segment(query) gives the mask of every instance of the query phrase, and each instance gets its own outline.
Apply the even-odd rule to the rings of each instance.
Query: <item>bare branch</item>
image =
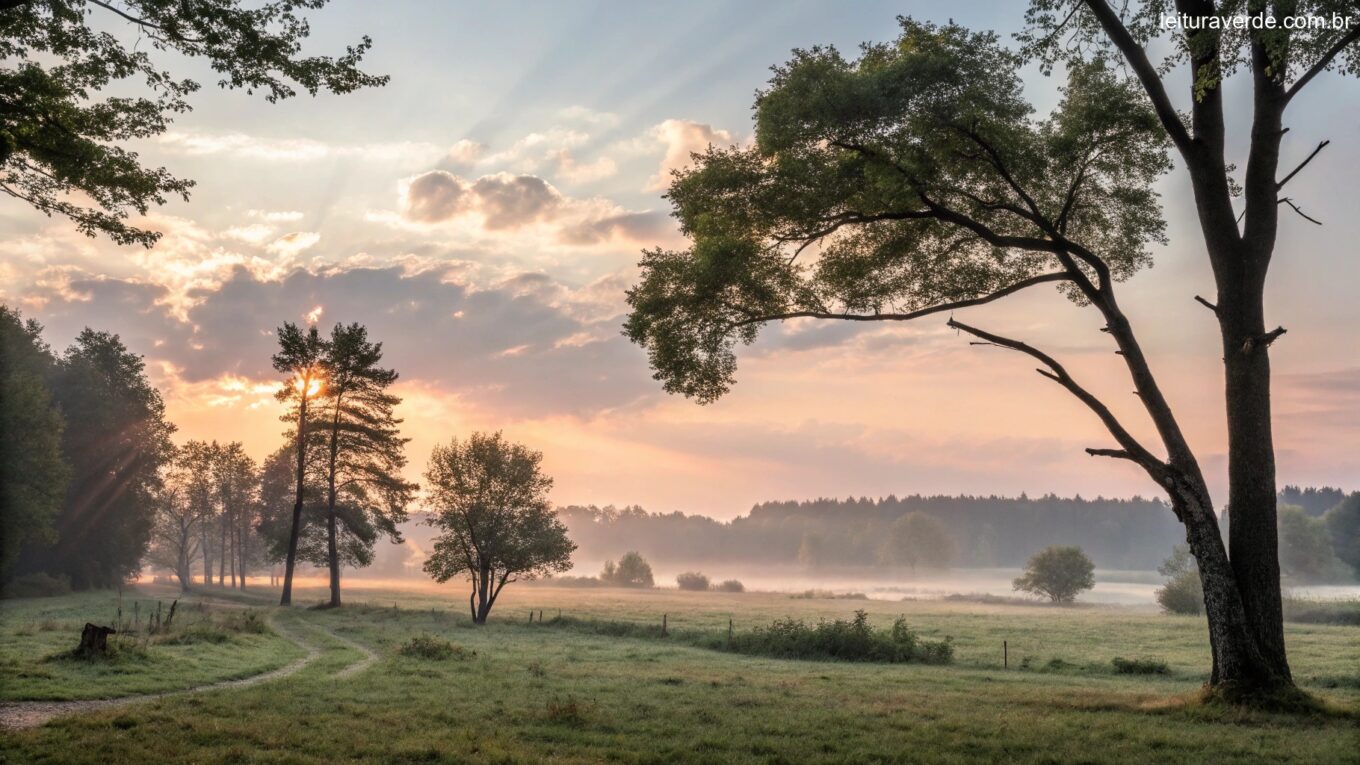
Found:
[[[1029,287],[1045,283],[1071,280],[1068,272],[1054,272],[1032,277],[979,297],[939,304],[907,313],[890,313],[856,314],[821,311],[799,311],[758,316],[732,323],[732,328],[773,321],[780,321],[797,318],[810,318],[855,321],[906,321],[937,313],[986,304]]]
[[[1322,222],[1306,214],[1289,198],[1285,197],[1278,200],[1277,204],[1286,204],[1295,211],[1298,215],[1311,222],[1319,226],[1323,225]]]
[[[1218,307],[1201,296],[1195,294],[1194,299],[1216,314],[1218,314]]]
[[[1091,456],[1099,456],[1119,459],[1123,459],[1137,462],[1133,455],[1126,451],[1121,449],[1087,448],[1085,451]]]
[[[999,336],[959,322],[951,318],[947,326],[966,332],[998,346],[1026,354],[1042,362],[1048,368],[1035,370],[1041,375],[1061,385],[1093,411],[1132,460],[1141,466],[1160,484],[1169,467],[1140,444],[1118,420],[1106,405],[1074,380],[1057,360],[1045,353],[1023,342]]]
[[[1276,190],[1278,191],[1296,175],[1324,148],[1329,145],[1330,140],[1322,140],[1319,144],[1299,165],[1282,180],[1276,184]]]
[[[1258,349],[1268,348],[1274,341],[1287,332],[1282,326],[1278,326],[1277,328],[1266,333],[1247,339],[1243,344],[1241,351],[1242,354],[1248,354]]]
[[[1286,104],[1306,86],[1308,82],[1327,68],[1335,58],[1349,46],[1360,39],[1360,25],[1338,40],[1319,60],[1294,82],[1285,93],[1284,98]]]

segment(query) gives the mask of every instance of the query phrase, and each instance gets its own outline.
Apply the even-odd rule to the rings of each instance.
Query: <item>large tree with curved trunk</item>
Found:
[[[691,246],[687,251],[646,251],[624,332],[647,349],[656,376],[668,389],[708,403],[723,394],[734,380],[736,344],[753,342],[762,325],[797,318],[865,322],[904,321],[954,312],[1046,285],[1098,314],[1156,434],[1156,443],[1143,443],[1090,388],[1074,377],[1057,358],[1021,340],[951,318],[947,324],[983,343],[1024,354],[1038,363],[1038,373],[1065,389],[1103,424],[1114,444],[1088,448],[1090,455],[1132,461],[1166,492],[1202,574],[1213,661],[1210,687],[1235,696],[1291,687],[1281,618],[1268,348],[1285,330],[1267,330],[1261,297],[1281,211],[1294,204],[1280,193],[1296,172],[1279,172],[1282,117],[1291,99],[1320,72],[1336,66],[1353,72],[1357,29],[1172,33],[1161,28],[1160,14],[1176,10],[1163,1],[1114,10],[1103,0],[1034,0],[1019,52],[1005,48],[992,34],[902,20],[902,34],[892,43],[865,46],[853,61],[830,47],[797,51],[757,97],[754,146],[707,150],[690,170],[676,173],[668,195]],[[1166,240],[1154,181],[1172,168],[1172,151],[1188,170],[1219,295],[1203,300],[1222,328],[1228,414],[1230,539],[1225,549],[1205,475],[1117,298],[1117,284],[1151,262],[1151,247]],[[1222,80],[1238,68],[1251,76],[1255,109],[1245,176],[1234,182],[1226,148]],[[1024,98],[1017,69],[1036,57],[1047,67],[1062,63],[1066,79],[1057,108],[1040,116]],[[1321,11],[1341,3],[1182,3],[1186,13],[1279,15],[1282,8]],[[1165,84],[1179,63],[1190,93],[1189,121],[1172,106]],[[1144,47],[1165,36],[1167,65],[1152,64]]]

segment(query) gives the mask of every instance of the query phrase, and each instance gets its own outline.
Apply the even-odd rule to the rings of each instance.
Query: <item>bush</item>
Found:
[[[1080,591],[1094,588],[1094,564],[1077,546],[1051,546],[1030,559],[1023,574],[1012,582],[1015,589],[1047,597],[1054,603],[1071,603]]]
[[[868,596],[864,593],[855,592],[845,593],[835,593],[829,590],[815,589],[810,589],[803,592],[790,595],[790,599],[830,599],[853,600],[867,600]]]
[[[899,617],[888,630],[877,630],[868,625],[866,612],[859,609],[851,620],[820,621],[815,626],[790,618],[774,622],[771,626],[735,635],[728,643],[728,649],[740,653],[764,655],[779,658],[818,659],[894,663],[908,662],[949,663],[953,656],[953,645],[948,639],[938,642],[922,640],[907,627],[904,619]]]
[[[710,582],[709,578],[701,573],[695,572],[686,572],[678,575],[676,579],[679,589],[691,591],[707,591],[710,587]]]
[[[1126,659],[1122,657],[1115,657],[1112,661],[1112,665],[1116,674],[1150,675],[1155,674],[1170,674],[1170,669],[1166,663],[1158,660],[1150,659]]]
[[[418,635],[411,638],[398,649],[399,654],[406,657],[437,661],[450,660],[463,660],[476,656],[476,652],[431,635]]]
[[[742,593],[745,591],[744,586],[739,580],[732,579],[726,580],[718,584],[715,589],[721,592],[732,593]]]
[[[1155,592],[1155,598],[1166,613],[1189,615],[1197,615],[1203,612],[1203,592],[1197,566],[1186,545],[1179,545],[1174,548],[1172,555],[1162,562],[1158,569],[1159,573],[1170,578],[1165,584]]]
[[[1360,626],[1360,599],[1342,600],[1323,600],[1286,596],[1283,600],[1284,620],[1292,622],[1303,623]]]
[[[649,564],[638,552],[631,551],[624,554],[616,564],[612,561],[607,561],[602,572],[599,577],[601,581],[620,586],[630,587],[649,588],[654,586],[653,572]]]
[[[69,594],[71,590],[69,578],[65,576],[54,577],[44,572],[37,572],[18,577],[3,585],[3,598],[30,598],[59,596]]]

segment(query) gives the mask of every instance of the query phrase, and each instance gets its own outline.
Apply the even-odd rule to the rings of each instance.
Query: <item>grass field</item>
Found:
[[[937,762],[942,763],[1355,762],[1360,732],[1360,628],[1288,624],[1291,657],[1297,678],[1329,710],[1306,715],[1247,712],[1190,702],[1207,669],[1206,635],[1201,620],[1102,607],[1062,608],[965,603],[810,600],[769,593],[732,594],[508,587],[487,627],[471,627],[462,590],[349,590],[350,605],[338,610],[268,609],[272,619],[313,644],[318,657],[292,676],[252,687],[178,696],[51,721],[42,728],[6,733],[0,755],[11,763],[197,762],[206,763],[672,762],[763,763]],[[956,660],[949,666],[867,664],[766,659],[689,646],[682,635],[752,629],[780,618],[848,618],[858,607],[882,627],[901,614],[923,638],[952,638]],[[5,668],[43,666],[44,652],[66,646],[29,626],[48,618],[74,622],[107,615],[111,594],[6,602],[0,644]],[[144,661],[115,676],[82,676],[91,694],[106,682],[142,690],[192,670],[200,679],[234,676],[251,666],[278,665],[292,657],[277,635],[252,635],[263,643],[254,654],[242,647],[237,665],[204,664],[183,670],[178,656],[153,645]],[[576,619],[658,624],[665,613],[671,637],[613,637],[580,629]],[[462,656],[439,661],[402,656],[398,648],[416,635],[433,635],[468,649]],[[35,678],[5,696],[53,698],[73,690],[70,677]],[[1167,674],[1118,675],[1114,658],[1163,661]],[[336,675],[364,658],[354,643],[376,652],[377,662],[349,676]],[[530,610],[542,610],[548,623],[528,624]],[[321,591],[302,591],[298,603],[317,602]],[[1002,640],[1009,646],[1009,668],[1002,668]],[[165,594],[144,588],[138,596],[152,600]],[[574,626],[553,626],[559,610]]]

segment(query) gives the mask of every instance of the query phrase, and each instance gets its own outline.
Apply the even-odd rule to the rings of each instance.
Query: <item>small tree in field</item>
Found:
[[[1184,545],[1178,545],[1173,552],[1158,568],[1158,572],[1168,578],[1167,582],[1155,592],[1155,598],[1166,613],[1197,615],[1203,612],[1203,591],[1197,567],[1188,547]]]
[[[603,572],[600,576],[601,580],[618,586],[629,587],[649,588],[654,586],[654,579],[652,570],[649,563],[637,551],[629,551],[622,556],[616,565],[613,561],[606,561]]]
[[[676,578],[678,588],[682,590],[697,591],[707,591],[710,587],[710,581],[708,577],[701,573],[697,572],[686,572],[678,575]]]
[[[1024,573],[1013,581],[1014,589],[1047,597],[1054,603],[1071,603],[1080,591],[1091,589],[1094,585],[1094,565],[1078,546],[1051,546],[1032,557],[1027,564]]]
[[[428,504],[432,514],[428,523],[441,531],[423,569],[441,584],[463,573],[471,581],[470,610],[475,624],[483,624],[503,587],[511,582],[568,570],[575,545],[567,536],[566,529],[552,510],[547,497],[553,479],[541,473],[542,454],[509,442],[498,432],[494,434],[473,433],[465,442],[454,439],[446,446],[435,446],[425,476],[430,494]]]

